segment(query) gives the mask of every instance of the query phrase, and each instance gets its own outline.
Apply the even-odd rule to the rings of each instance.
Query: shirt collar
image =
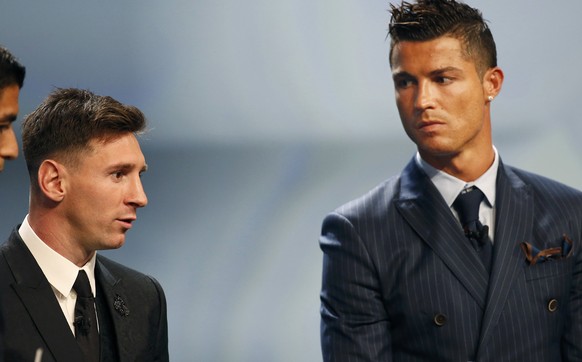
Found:
[[[28,221],[28,214],[19,229],[19,233],[22,239],[32,254],[47,279],[54,289],[66,297],[70,294],[74,283],[80,270],[85,270],[90,282],[92,291],[94,296],[96,295],[95,274],[96,252],[93,256],[82,268],[80,268],[45,244],[37,235],[31,227]]]
[[[422,159],[418,151],[415,158],[418,166],[426,173],[445,200],[448,206],[451,207],[459,193],[465,188],[472,186],[477,186],[484,194],[490,206],[494,208],[496,197],[496,182],[499,163],[499,158],[497,150],[493,147],[495,157],[493,163],[487,171],[476,180],[468,183],[442,171],[435,168]]]

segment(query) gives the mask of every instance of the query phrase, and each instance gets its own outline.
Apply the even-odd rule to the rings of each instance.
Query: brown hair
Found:
[[[25,117],[22,127],[23,150],[31,180],[36,181],[38,169],[41,163],[48,158],[58,158],[61,162],[73,166],[78,159],[78,155],[82,152],[91,150],[89,142],[94,139],[108,140],[124,133],[140,133],[145,129],[146,120],[142,112],[136,107],[123,104],[108,96],[99,96],[87,90],[70,88],[55,90],[31,113]]]
[[[444,36],[449,36],[460,40],[464,46],[464,55],[475,63],[477,71],[482,75],[487,69],[497,66],[496,46],[491,32],[480,11],[465,4],[452,0],[419,0],[415,3],[404,2],[399,6],[391,5],[391,17],[388,34],[391,38],[390,51],[390,62],[392,66],[392,55],[395,45],[403,41],[428,41]]]

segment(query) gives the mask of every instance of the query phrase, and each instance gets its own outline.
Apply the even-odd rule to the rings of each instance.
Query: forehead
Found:
[[[395,44],[391,58],[393,72],[402,71],[406,71],[410,68],[425,67],[437,69],[452,67],[463,68],[469,66],[474,68],[474,62],[465,55],[463,44],[459,39],[447,36],[425,41],[403,41]]]
[[[10,85],[0,90],[0,121],[10,121],[14,120],[13,117],[17,116],[18,110],[18,105],[19,89],[18,85]],[[7,117],[11,118],[13,119],[4,119]]]
[[[132,133],[125,133],[127,134],[116,135],[105,138],[94,138],[89,143],[90,153],[89,151],[86,159],[91,161],[103,163],[104,166],[109,163],[124,162],[139,165],[145,164],[145,159],[136,136]]]

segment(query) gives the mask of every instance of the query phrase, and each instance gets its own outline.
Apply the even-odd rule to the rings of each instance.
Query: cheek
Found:
[[[396,90],[395,93],[395,99],[397,107],[400,108],[404,107],[407,102],[408,104],[408,98],[407,94],[405,90],[401,90],[401,91]]]
[[[463,113],[472,118],[474,122],[479,122],[483,121],[485,111],[485,107],[484,102],[480,99],[474,98],[470,98],[472,99],[467,99],[459,105],[459,113],[463,115]]]
[[[476,97],[466,96],[467,93],[454,96],[448,97],[446,102],[442,105],[449,113],[454,115],[458,118],[472,118],[475,114],[478,109],[478,105],[476,101]]]
[[[97,222],[107,215],[108,211],[111,207],[111,200],[113,196],[112,192],[103,192],[99,189],[94,187],[85,187],[77,189],[76,198],[78,207],[82,208],[85,215],[89,219],[88,222]]]
[[[7,138],[8,130],[3,130],[5,131],[0,131],[0,147],[6,144],[7,142],[8,136]]]
[[[396,102],[397,109],[401,119],[403,123],[406,123],[408,118],[410,118],[410,116],[413,110],[411,109],[414,107],[409,106],[408,103],[404,97],[397,97]]]

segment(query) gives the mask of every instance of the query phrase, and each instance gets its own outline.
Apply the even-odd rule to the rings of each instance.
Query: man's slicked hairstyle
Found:
[[[491,32],[480,11],[469,6],[469,5],[452,0],[419,0],[414,3],[402,2],[400,6],[390,5],[390,11],[392,15],[389,26],[388,33],[391,39],[390,50],[390,62],[392,66],[392,55],[395,45],[403,41],[429,41],[444,36],[448,36],[460,40],[463,45],[464,56],[474,62],[480,75],[484,74],[487,69],[497,66],[496,46]]]
[[[47,159],[55,159],[69,166],[75,166],[81,153],[91,151],[90,141],[96,139],[104,142],[127,133],[137,134],[143,132],[146,126],[146,119],[142,112],[136,107],[123,104],[108,96],[99,96],[87,90],[69,88],[54,90],[34,111],[25,117],[22,126],[23,151],[33,186],[37,184],[37,173],[42,162]]]
[[[20,88],[22,88],[24,81],[26,71],[24,66],[20,64],[18,60],[5,48],[0,46],[0,91],[7,87],[12,85],[16,85]]]

